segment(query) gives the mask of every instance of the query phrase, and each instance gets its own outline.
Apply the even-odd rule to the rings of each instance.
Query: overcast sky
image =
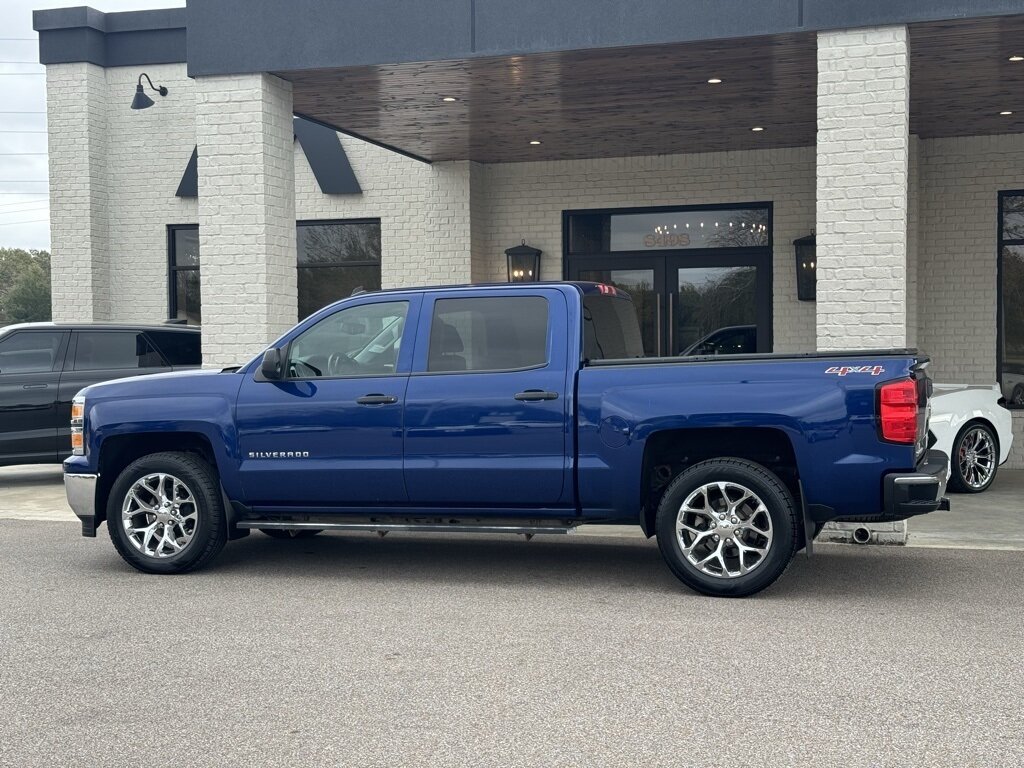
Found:
[[[48,218],[45,95],[44,67],[38,64],[38,38],[32,27],[32,11],[36,9],[73,6],[85,4],[104,12],[185,6],[185,0],[59,0],[0,0],[0,247],[50,248],[50,236]]]

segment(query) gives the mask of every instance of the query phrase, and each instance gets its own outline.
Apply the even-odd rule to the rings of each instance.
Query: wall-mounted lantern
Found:
[[[797,286],[798,299],[802,301],[816,301],[816,238],[812,229],[811,235],[793,240],[795,253]]]
[[[142,83],[144,77],[148,83],[151,90],[163,97],[167,95],[168,89],[163,86],[154,86],[148,74],[142,73],[138,79],[136,92],[132,102],[130,108],[134,110],[140,110],[148,108],[155,103],[145,92]]]
[[[524,239],[521,245],[510,248],[505,251],[507,257],[508,273],[508,281],[514,283],[540,281],[540,257],[543,251],[526,245]]]

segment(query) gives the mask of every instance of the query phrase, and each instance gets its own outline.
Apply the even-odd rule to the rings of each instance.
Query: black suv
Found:
[[[146,326],[141,325],[32,323],[6,326],[0,330],[0,465],[59,462],[70,455],[70,414],[72,397],[81,389],[91,384],[118,378],[199,367],[201,363],[200,328],[179,325]]]

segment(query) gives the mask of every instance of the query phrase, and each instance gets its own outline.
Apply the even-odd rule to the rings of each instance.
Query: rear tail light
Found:
[[[879,414],[881,435],[883,439],[890,442],[911,445],[917,441],[919,424],[918,417],[918,407],[919,397],[917,381],[910,379],[886,383],[879,387]]]

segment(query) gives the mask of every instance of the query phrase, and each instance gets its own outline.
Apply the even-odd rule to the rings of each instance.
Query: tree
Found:
[[[50,261],[50,255],[47,251],[12,248],[0,248],[0,324],[43,321],[51,320]]]

